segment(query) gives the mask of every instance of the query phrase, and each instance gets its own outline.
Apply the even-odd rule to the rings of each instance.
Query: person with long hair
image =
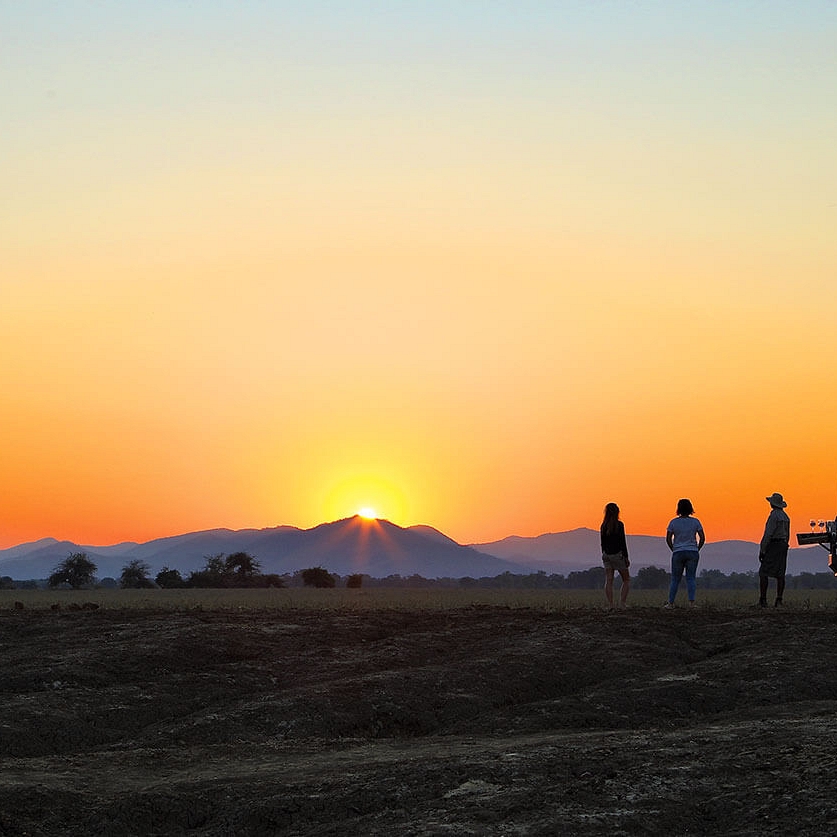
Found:
[[[616,503],[610,502],[605,507],[603,521],[600,528],[600,534],[603,564],[605,569],[605,594],[610,610],[614,607],[613,594],[613,587],[615,572],[619,571],[622,581],[619,605],[625,608],[630,586],[629,559],[624,524],[619,518],[620,510]]]
[[[699,553],[705,542],[705,535],[702,525],[698,519],[693,517],[694,509],[690,499],[679,499],[677,506],[677,516],[669,522],[666,534],[666,542],[671,552],[671,580],[668,601],[664,608],[673,608],[681,579],[685,569],[687,591],[689,606],[694,606],[696,591],[696,572],[699,559]]]

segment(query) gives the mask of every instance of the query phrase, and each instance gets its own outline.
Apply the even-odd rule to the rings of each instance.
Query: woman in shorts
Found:
[[[630,587],[629,561],[624,524],[619,520],[619,508],[616,504],[611,502],[605,506],[603,523],[600,528],[602,559],[606,574],[605,587],[605,594],[609,607],[613,609],[613,585],[615,572],[619,572],[622,580],[620,595],[620,607],[625,607]]]

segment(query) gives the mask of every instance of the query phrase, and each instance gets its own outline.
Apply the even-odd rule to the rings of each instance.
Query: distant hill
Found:
[[[601,552],[598,531],[587,528],[579,528],[565,532],[544,534],[534,537],[511,536],[495,542],[474,544],[475,549],[525,567],[534,567],[545,572],[566,574],[599,565]],[[728,574],[732,572],[745,572],[758,569],[758,544],[737,540],[707,542],[702,551],[699,569],[716,569]],[[644,535],[627,535],[627,542],[633,571],[644,566],[670,567],[670,553],[664,538]],[[828,570],[828,554],[820,547],[792,548],[789,553],[788,570],[791,575],[806,572],[824,572]]]
[[[531,537],[512,536],[495,542],[464,546],[430,526],[400,527],[385,520],[369,521],[357,516],[305,529],[288,526],[260,529],[213,529],[153,540],[142,544],[129,542],[108,546],[88,546],[47,538],[0,551],[0,574],[18,580],[45,578],[72,552],[85,551],[97,567],[97,578],[119,577],[126,563],[137,558],[148,563],[154,575],[166,566],[185,574],[204,568],[207,556],[245,551],[257,558],[264,573],[290,573],[317,565],[340,575],[362,572],[379,579],[396,574],[406,577],[416,574],[428,578],[492,577],[507,572],[520,574],[538,571],[565,574],[600,565],[599,532],[586,528]],[[701,555],[700,569],[718,569],[725,573],[756,570],[758,547],[754,543],[733,540],[707,543]],[[669,567],[670,555],[663,537],[628,535],[628,545],[634,571],[644,566]],[[827,553],[817,547],[791,549],[788,572],[827,572]]]
[[[215,529],[159,539],[140,544],[128,543],[103,547],[78,545],[70,542],[46,539],[0,551],[0,574],[19,580],[48,577],[58,563],[74,552],[84,551],[97,566],[97,577],[118,577],[126,563],[137,558],[149,564],[153,575],[165,567],[178,570],[183,574],[203,568],[207,556],[244,551],[253,555],[259,562],[263,573],[290,573],[313,566],[321,566],[336,574],[364,573],[379,578],[397,574],[407,576],[417,574],[426,578],[495,576],[507,571],[521,572],[519,564],[461,545],[429,526],[403,528],[384,520],[370,521],[356,516],[304,530],[291,526],[241,530]]]

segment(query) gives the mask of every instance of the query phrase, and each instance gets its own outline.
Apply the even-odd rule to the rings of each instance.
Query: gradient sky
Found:
[[[629,533],[662,534],[680,496],[690,497],[710,539],[759,539],[773,490],[786,494],[795,532],[837,512],[835,337],[837,294],[837,2],[476,2],[15,2],[0,1],[0,547],[49,536],[100,545],[218,527],[311,526],[370,507],[399,525],[427,522],[464,544],[599,525],[605,502],[618,502]]]

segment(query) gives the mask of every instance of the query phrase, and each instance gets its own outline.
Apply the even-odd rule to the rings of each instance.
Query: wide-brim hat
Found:
[[[784,501],[782,493],[775,492],[774,493],[766,498],[766,499],[773,507],[778,508],[786,508],[788,504]]]

